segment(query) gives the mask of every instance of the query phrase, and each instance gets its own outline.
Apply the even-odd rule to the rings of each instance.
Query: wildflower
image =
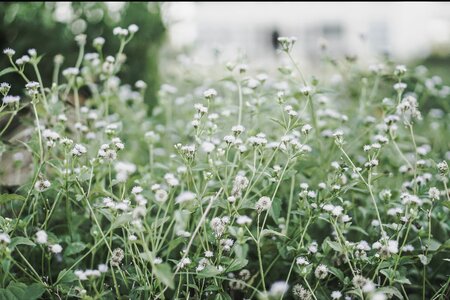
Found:
[[[124,257],[124,252],[121,248],[117,248],[113,250],[110,260],[111,266],[115,266],[116,268],[120,264]]]
[[[419,110],[418,109],[418,105],[417,100],[415,97],[411,96],[406,96],[408,97],[403,98],[399,105],[397,107],[397,114],[404,117],[403,118],[405,123],[408,123],[415,119],[421,120],[421,114]]]
[[[143,90],[147,88],[147,84],[142,80],[138,80],[137,82],[136,80],[135,87],[142,90]]]
[[[406,89],[407,85],[408,84],[400,82],[393,85],[394,90],[396,90],[398,92],[402,92]]]
[[[257,202],[255,206],[255,210],[256,209],[258,213],[260,213],[267,210],[271,207],[272,203],[272,201],[269,197],[265,196],[262,196]]]
[[[314,254],[315,252],[316,254],[318,250],[318,246],[317,242],[313,241],[309,246],[308,248],[308,252]]]
[[[132,24],[128,26],[128,31],[132,34],[136,33],[139,29],[139,28],[136,24]]]
[[[407,71],[407,70],[406,66],[402,65],[397,65],[394,72],[395,76],[399,76],[400,77],[404,75]]]
[[[317,279],[323,279],[327,277],[329,272],[328,267],[322,264],[321,264],[315,269],[314,274]]]
[[[308,124],[306,124],[302,126],[301,132],[306,135],[308,135],[312,129],[312,126]]]
[[[120,37],[124,37],[128,35],[129,33],[128,29],[126,29],[119,27],[115,27],[113,30],[113,35],[120,36]]]
[[[304,257],[297,257],[296,262],[296,264],[300,266],[304,266],[309,265],[309,264],[308,260]]]
[[[240,216],[236,219],[236,223],[240,225],[250,225],[252,223],[252,219],[245,215],[241,216]]]
[[[108,270],[108,266],[105,264],[99,264],[98,267],[99,272],[104,273],[106,273]]]
[[[79,157],[86,153],[87,151],[86,147],[82,146],[84,145],[79,144],[75,144],[75,145],[71,152],[73,156],[75,156]]]
[[[386,300],[388,299],[384,293],[380,292],[377,292],[373,294],[371,298],[371,300]]]
[[[164,203],[168,198],[168,194],[165,190],[161,189],[159,189],[155,191],[155,199],[157,202]]]
[[[206,141],[202,143],[201,147],[203,151],[209,154],[215,149],[215,145],[213,143],[209,142],[206,142]]]
[[[205,99],[209,100],[213,100],[217,95],[217,91],[214,89],[209,89],[205,91],[204,91],[203,95],[205,98]]]
[[[50,251],[54,253],[55,254],[61,253],[63,249],[61,245],[57,244],[54,244],[50,246]]]
[[[134,186],[132,189],[131,193],[137,195],[135,194],[140,194],[143,190],[144,189],[140,186]]]
[[[77,76],[79,73],[80,72],[78,68],[73,67],[69,67],[71,68],[68,68],[62,71],[63,76],[68,77],[70,77]]]
[[[50,181],[49,181],[45,179],[38,179],[35,184],[35,188],[38,192],[42,192],[48,189],[51,185]]]
[[[102,37],[98,37],[93,40],[93,46],[96,48],[100,48],[104,45],[105,41],[106,40]]]
[[[213,252],[211,251],[205,251],[204,253],[205,257],[210,258],[214,256]]]
[[[281,47],[283,51],[288,52],[290,52],[293,46],[297,40],[297,38],[295,37],[278,37],[278,42],[279,42]]]
[[[80,281],[83,281],[88,279],[86,273],[81,270],[75,270],[74,273]]]
[[[183,192],[179,195],[176,197],[175,202],[179,204],[187,202],[194,200],[197,196],[196,194],[189,191],[184,191],[186,192]]]
[[[440,196],[440,191],[435,187],[431,187],[428,192],[429,198],[432,200],[439,200]]]
[[[269,292],[272,297],[280,297],[287,292],[287,291],[289,287],[288,283],[284,281],[277,281],[272,284]]]
[[[292,290],[293,295],[296,299],[303,300],[311,300],[312,298],[312,296],[310,292],[301,285],[299,284],[295,284]]]
[[[236,125],[231,128],[231,130],[235,136],[237,136],[244,132],[245,131],[245,127],[241,125]]]
[[[0,235],[0,242],[5,244],[9,244],[11,241],[10,237],[7,233],[1,232]]]
[[[441,175],[443,176],[447,174],[449,167],[448,169],[448,165],[446,161],[443,161],[437,164],[437,168]]]
[[[223,138],[226,143],[229,144],[234,144],[234,143],[236,139],[235,137],[231,135],[228,135]]]
[[[308,86],[304,86],[300,88],[300,92],[306,96],[309,96],[312,92],[313,91],[312,87]]]
[[[3,50],[3,53],[8,56],[10,57],[14,56],[15,52],[16,54],[15,50],[14,50],[10,48],[7,48]]]
[[[178,268],[184,268],[190,264],[191,262],[191,260],[190,259],[186,257],[186,258],[181,259],[179,263],[178,264]]]
[[[233,246],[234,242],[232,239],[221,239],[220,242],[221,248],[222,246],[223,251],[227,252],[230,251],[232,246]]]
[[[225,230],[225,225],[220,218],[216,217],[210,221],[210,225],[215,234],[216,238],[220,237],[224,232]]]
[[[232,193],[231,191],[232,196],[236,197],[240,197],[243,190],[244,190],[248,187],[249,181],[246,176],[241,175],[237,175],[234,180],[233,184]]]
[[[11,85],[5,82],[2,82],[0,85],[0,93],[4,96],[6,96],[8,93],[11,87]]]
[[[337,300],[342,298],[342,293],[339,291],[334,291],[331,293],[331,297],[333,300]]]
[[[157,265],[162,263],[163,262],[162,258],[158,257],[155,257],[155,259],[153,261],[154,264]]]
[[[364,277],[360,275],[355,275],[352,280],[352,284],[357,288],[361,288],[365,285],[368,280]]]
[[[43,230],[40,230],[36,232],[36,242],[39,244],[46,244],[48,239],[48,237],[47,233]]]
[[[3,103],[6,104],[18,103],[20,100],[20,96],[17,96],[7,95],[3,97]]]

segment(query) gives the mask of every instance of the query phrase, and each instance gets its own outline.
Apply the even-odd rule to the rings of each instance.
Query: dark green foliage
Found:
[[[124,83],[134,84],[138,80],[144,80],[148,85],[145,102],[152,107],[156,102],[156,93],[159,85],[158,80],[158,51],[164,36],[165,28],[161,18],[160,8],[157,3],[140,2],[136,3],[127,3],[118,12],[110,11],[105,3],[90,3],[72,2],[73,18],[65,24],[54,19],[58,13],[56,3],[35,2],[37,3],[0,3],[0,49],[11,47],[16,51],[16,59],[25,54],[29,48],[36,48],[39,54],[45,54],[40,67],[45,86],[51,86],[51,82],[53,67],[53,57],[57,54],[61,54],[65,57],[63,68],[70,67],[75,64],[78,53],[78,47],[74,39],[75,34],[83,33],[87,35],[88,39],[86,52],[93,52],[91,41],[96,37],[101,36],[106,39],[104,50],[105,55],[116,53],[119,46],[119,40],[113,36],[113,28],[117,26],[125,27],[131,24],[137,24],[140,29],[134,42],[128,46],[126,51],[127,59],[126,67],[121,71],[121,78]],[[20,94],[23,85],[18,76],[14,74],[3,78],[13,86],[12,94]],[[6,56],[0,55],[0,65],[8,65]]]

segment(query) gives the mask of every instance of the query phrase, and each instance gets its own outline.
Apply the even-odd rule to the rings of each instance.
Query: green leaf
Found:
[[[287,236],[279,232],[269,229],[264,229],[261,233],[262,236],[270,235],[274,235],[282,237],[287,238]]]
[[[403,297],[399,290],[397,288],[393,287],[384,287],[377,289],[377,292],[385,293],[386,294],[395,296],[399,299],[403,299]]]
[[[87,247],[86,244],[85,244],[81,242],[75,242],[73,243],[72,243],[68,246],[67,247],[64,253],[64,255],[68,256],[79,253],[85,249]]]
[[[58,283],[70,283],[74,281],[78,280],[78,278],[74,273],[72,270],[68,271],[65,270],[67,269],[63,269],[59,274],[57,280]]]
[[[19,282],[13,282],[11,281],[6,289],[0,288],[0,299],[11,300],[35,300],[40,298],[45,291],[45,288],[41,284],[37,283],[31,284],[33,285],[28,286],[23,283]]]
[[[343,249],[342,249],[341,245],[337,242],[332,241],[328,240],[327,239],[327,243],[331,246],[330,247],[336,251],[341,253]]]
[[[243,268],[248,264],[248,260],[246,259],[237,259],[233,261],[232,262],[228,267],[226,270],[228,272],[232,272]]]
[[[36,244],[29,239],[24,237],[15,237],[11,239],[11,243],[9,245],[10,248],[13,249],[18,245],[25,245],[32,246],[36,246]]]
[[[131,222],[132,218],[132,215],[127,213],[119,216],[115,219],[112,225],[113,228],[117,228],[122,226],[123,225],[128,223]]]
[[[45,291],[45,288],[39,283],[34,283],[27,287],[26,289],[25,296],[26,294],[26,299],[31,300],[33,300],[40,299],[40,298]]]
[[[204,278],[213,277],[221,273],[216,267],[209,265],[207,265],[202,271],[198,272],[197,276],[200,278]]]
[[[330,273],[337,277],[341,282],[344,282],[344,273],[340,270],[336,268],[332,267],[329,267],[329,269]]]
[[[9,67],[5,69],[4,68],[1,72],[0,70],[0,77],[10,73],[15,72],[15,69],[13,67]]]
[[[174,285],[173,274],[170,267],[168,263],[164,263],[156,265],[155,266],[154,272],[156,276],[160,281],[171,289],[174,289]]]
[[[22,196],[17,194],[1,194],[0,197],[0,205],[3,205],[9,203],[7,202],[16,201],[24,201],[25,199],[26,198]]]

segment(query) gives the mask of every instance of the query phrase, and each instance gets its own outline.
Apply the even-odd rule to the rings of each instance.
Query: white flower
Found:
[[[217,95],[217,91],[214,89],[206,89],[208,90],[204,91],[203,95],[206,99],[210,100],[215,98]]]
[[[108,270],[108,266],[105,264],[99,264],[98,267],[98,271],[102,273],[106,273]]]
[[[333,291],[331,294],[331,298],[334,300],[336,300],[341,299],[342,295],[343,294],[339,291]]]
[[[57,244],[54,244],[50,246],[50,251],[56,254],[61,253],[63,249],[61,245]]]
[[[46,244],[48,239],[48,237],[47,233],[43,230],[40,230],[36,232],[36,242],[39,244]]]
[[[300,266],[304,266],[309,265],[309,264],[308,260],[304,257],[297,257],[296,262],[296,264]]]
[[[159,189],[155,191],[155,199],[156,201],[161,203],[165,202],[168,198],[168,194],[165,190],[161,189]]]
[[[223,251],[230,251],[232,246],[234,245],[234,241],[231,239],[221,239],[220,242],[221,248],[222,246]]]
[[[257,202],[255,206],[255,210],[256,209],[258,213],[260,213],[267,210],[271,207],[272,201],[269,197],[265,196],[262,196]]]
[[[3,53],[10,57],[11,57],[16,53],[15,50],[14,50],[10,48],[7,48],[3,50]]]
[[[329,271],[327,266],[322,264],[321,264],[315,269],[314,274],[317,279],[323,279],[327,277]]]
[[[186,258],[181,259],[179,263],[178,262],[178,266],[179,268],[183,268],[185,267],[191,263],[191,260],[190,259],[186,257]]]
[[[86,147],[82,146],[84,145],[79,144],[75,144],[74,147],[71,152],[73,156],[78,156],[78,157],[86,153],[87,151]]]
[[[18,103],[20,100],[20,96],[16,96],[8,95],[3,97],[3,103],[6,104]]]
[[[84,271],[80,270],[75,270],[74,273],[78,278],[81,281],[87,280],[88,279],[87,276]]]
[[[430,198],[430,199],[434,200],[438,200],[440,197],[440,191],[435,187],[431,187],[428,192],[428,194]]]
[[[50,181],[49,181],[45,179],[38,179],[35,184],[35,188],[38,192],[42,192],[48,189],[51,185]]]
[[[210,258],[214,256],[213,252],[211,251],[205,251],[204,255],[206,256],[204,257]]]
[[[132,24],[128,26],[128,31],[132,34],[136,33],[139,29],[139,28],[136,24]]]
[[[210,153],[215,149],[215,145],[213,143],[205,141],[205,142],[202,143],[201,147],[203,151],[209,154]]]
[[[183,192],[179,195],[176,197],[175,202],[179,204],[182,203],[188,202],[194,200],[196,198],[196,194],[189,191],[184,191],[186,192]]]
[[[163,262],[162,258],[158,257],[155,257],[154,261],[153,259],[153,262],[155,265],[160,264]]]
[[[284,294],[288,291],[289,287],[288,283],[284,281],[276,281],[278,282],[274,282],[271,287],[269,292],[272,297],[279,297]]]
[[[93,46],[96,47],[100,47],[104,45],[105,41],[106,40],[102,37],[98,37],[94,39],[93,42]]]
[[[119,27],[115,27],[113,30],[113,35],[120,36],[127,36],[129,33],[130,32],[126,29]]]
[[[236,125],[232,127],[231,130],[235,135],[239,135],[245,131],[245,127],[241,125]]]
[[[0,232],[0,242],[7,244],[9,244],[11,241],[10,236],[6,233],[2,232],[1,234]]]
[[[252,223],[252,219],[245,215],[241,216],[240,216],[236,219],[236,223],[240,225],[250,225]]]
[[[144,189],[140,186],[134,186],[132,189],[131,193],[136,194],[140,194],[143,190]]]

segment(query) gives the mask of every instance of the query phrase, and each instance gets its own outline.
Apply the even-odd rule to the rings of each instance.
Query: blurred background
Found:
[[[116,26],[126,26],[134,22],[141,28],[136,37],[126,48],[128,64],[121,77],[127,83],[132,84],[139,79],[145,80],[149,85],[146,97],[149,104],[156,104],[161,72],[175,64],[181,54],[200,63],[211,63],[219,56],[225,59],[235,60],[237,56],[253,64],[267,67],[279,65],[276,40],[278,36],[294,36],[298,38],[294,54],[306,69],[314,70],[321,58],[321,51],[326,50],[331,57],[358,57],[359,63],[369,65],[389,56],[397,62],[413,65],[426,64],[430,71],[447,79],[450,75],[450,3],[430,2],[338,3],[247,2],[234,3],[220,2],[139,2],[135,3],[117,2],[96,2],[84,3],[74,2],[0,3],[0,48],[13,47],[20,56],[33,47],[46,55],[45,59],[50,60],[59,52],[65,56],[65,67],[73,65],[76,59],[77,46],[73,39],[76,34],[86,33],[90,40],[98,36],[106,37],[105,52],[114,53],[119,43],[112,35],[112,29]],[[51,79],[51,67],[49,63],[44,77]],[[1,67],[7,66],[6,58],[2,55],[0,62]]]
[[[355,55],[368,64],[383,56],[388,56],[402,63],[428,62],[440,67],[442,61],[449,62],[450,48],[450,3],[436,2],[405,2],[359,3],[310,2],[294,3],[289,2],[239,3],[228,3],[224,2],[204,3],[184,2],[167,4],[164,8],[163,15],[172,24],[168,28],[170,45],[175,48],[193,48],[198,56],[204,59],[211,58],[211,48],[216,47],[225,55],[233,56],[238,50],[253,60],[267,65],[274,62],[273,56],[276,36],[294,36],[299,39],[295,48],[295,56],[311,67],[319,61],[321,48],[326,47],[331,56]]]

